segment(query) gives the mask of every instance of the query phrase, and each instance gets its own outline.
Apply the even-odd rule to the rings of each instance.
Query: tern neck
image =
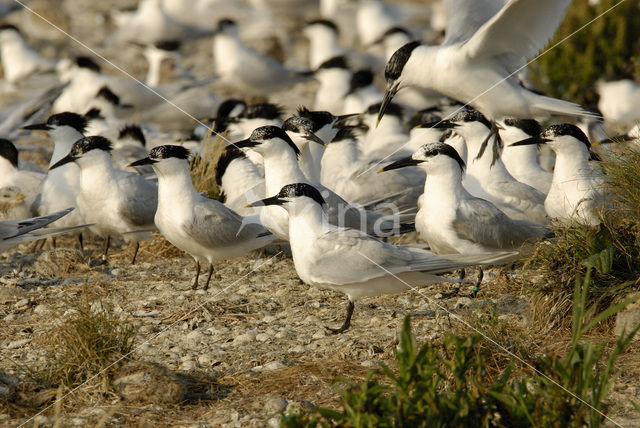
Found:
[[[308,241],[308,237],[316,236],[322,234],[328,226],[327,216],[324,209],[316,202],[306,198],[299,200],[292,204],[289,209],[290,227],[289,233],[290,239],[295,240],[295,237],[303,238]],[[293,241],[291,245],[297,245]]]
[[[327,60],[342,54],[343,50],[339,47],[337,37],[334,31],[327,29],[318,29],[318,31],[314,31],[310,36],[310,66],[313,68],[320,66],[323,62]]]
[[[291,150],[281,150],[276,153],[270,153],[263,155],[264,160],[265,184],[267,195],[273,195],[279,192],[285,185],[295,183],[309,183],[309,182],[300,168],[295,153]]]
[[[49,167],[50,167],[64,157],[69,153],[74,142],[84,137],[83,135],[71,127],[64,127],[64,128],[51,131],[49,132],[54,140],[54,148]]]
[[[192,202],[197,200],[200,196],[192,184],[191,178],[186,160],[174,159],[161,161],[165,164],[155,166],[154,169],[158,177],[158,208],[162,205],[174,210],[176,206],[191,206]]]
[[[462,185],[462,171],[457,163],[452,158],[451,161],[445,163],[435,168],[430,168],[428,172],[424,187],[424,193],[431,199],[434,194],[455,195],[453,196],[468,194]]]

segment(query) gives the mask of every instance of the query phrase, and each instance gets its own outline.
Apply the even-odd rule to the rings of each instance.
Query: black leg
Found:
[[[347,313],[346,318],[343,324],[340,328],[336,329],[335,329],[328,327],[324,327],[329,331],[334,334],[339,334],[345,331],[350,327],[350,323],[354,308],[355,305],[351,299],[349,299],[349,302],[347,308]]]
[[[199,276],[200,272],[200,264],[198,260],[195,260],[196,264],[196,273],[192,287],[193,290],[197,289]]]
[[[209,267],[209,268],[207,280],[205,285],[204,290],[206,290],[208,289],[211,278],[213,271],[213,266],[210,262]]]
[[[106,260],[110,244],[110,236],[107,236],[105,240],[105,242],[103,254],[103,260]]]
[[[139,248],[139,242],[136,242],[133,256],[131,263],[133,266],[135,263]]]
[[[479,292],[481,281],[482,283],[484,273],[482,267],[479,267],[479,270],[478,277],[475,284],[473,288],[473,295],[474,299],[476,297],[478,292]]]
[[[79,246],[81,251],[84,252],[83,237],[83,235],[81,231],[78,235],[78,240]]]
[[[56,239],[57,238],[53,237],[51,238],[52,248],[52,249],[56,249]]]

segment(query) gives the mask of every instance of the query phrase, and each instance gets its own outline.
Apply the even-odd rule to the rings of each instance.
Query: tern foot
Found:
[[[478,296],[477,295],[480,289],[480,286],[482,282],[484,274],[483,271],[482,267],[479,267],[479,273],[477,279],[473,288],[473,296],[474,298]]]
[[[199,261],[196,261],[196,272],[195,276],[191,289],[193,290],[197,289],[199,276],[200,272],[200,265]]]
[[[350,299],[347,308],[347,313],[346,318],[343,324],[340,328],[335,329],[330,327],[325,326],[325,328],[333,334],[338,334],[342,333],[347,330],[350,326],[350,323],[351,319],[354,309],[354,304]]]

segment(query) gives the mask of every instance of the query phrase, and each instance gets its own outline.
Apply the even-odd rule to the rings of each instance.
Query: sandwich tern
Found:
[[[448,8],[448,20],[446,36],[441,46],[427,46],[418,41],[413,41],[398,49],[387,63],[385,70],[387,85],[384,100],[379,112],[379,118],[383,117],[389,103],[398,91],[405,87],[416,86],[436,90],[442,94],[471,105],[493,121],[507,117],[530,118],[546,117],[551,114],[575,116],[594,116],[574,103],[539,95],[523,87],[515,74],[526,65],[526,59],[535,56],[552,37],[564,16],[571,0],[515,0],[507,2],[503,0],[445,0]]]
[[[254,219],[249,221],[216,200],[206,198],[196,191],[192,184],[188,166],[189,151],[181,146],[166,145],[153,148],[147,157],[132,163],[131,166],[151,165],[158,176],[158,208],[155,214],[155,224],[166,239],[181,250],[190,254],[196,262],[196,273],[192,288],[197,289],[201,263],[209,263],[208,277],[204,289],[208,288],[213,271],[213,262],[242,256],[253,250],[263,247],[273,241],[274,236]]]
[[[112,143],[106,138],[99,136],[88,136],[80,139],[73,144],[68,154],[50,167],[50,171],[72,162],[78,165],[80,172],[80,190],[77,196],[77,203],[85,220],[94,224],[90,229],[95,233],[105,238],[104,258],[106,258],[111,235],[121,236],[127,241],[136,243],[131,263],[135,263],[140,240],[152,238],[149,231],[155,229],[154,220],[157,204],[157,186],[135,173],[114,169],[111,158]]]
[[[385,243],[359,230],[335,226],[328,221],[325,200],[316,188],[306,183],[293,183],[285,186],[274,196],[255,202],[253,206],[280,206],[286,210],[289,216],[289,235],[294,264],[300,279],[308,285],[335,290],[347,294],[349,300],[346,319],[339,329],[327,328],[334,333],[341,333],[349,328],[355,299],[366,296],[399,293],[412,286],[425,285],[431,283],[453,281],[435,275],[466,266],[482,264],[497,264],[513,256],[513,253],[499,252],[476,254],[437,255],[414,246],[398,246]]]

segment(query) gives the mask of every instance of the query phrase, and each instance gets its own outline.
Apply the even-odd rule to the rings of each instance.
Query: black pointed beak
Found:
[[[44,123],[40,123],[42,124],[37,124],[27,125],[19,128],[19,129],[24,130],[40,130],[47,131],[52,129],[53,128]]]
[[[410,166],[414,166],[418,165],[423,161],[417,160],[412,159],[414,158],[408,157],[407,157],[394,162],[384,167],[377,172],[379,173],[383,172]]]
[[[77,158],[75,157],[70,154],[68,154],[68,155],[64,157],[50,167],[49,166],[49,171],[53,170],[66,164],[74,162]]]
[[[397,93],[399,89],[399,82],[394,82],[389,84],[388,83],[378,115],[376,123],[376,127],[378,126],[385,113],[388,108],[394,97]]]
[[[244,139],[246,140],[241,140],[234,143],[228,144],[237,148],[251,148],[256,146],[260,144],[260,142],[253,141],[250,139]]]
[[[316,134],[311,132],[307,135],[305,135],[302,137],[306,139],[306,140],[314,142],[323,146],[327,146],[326,145],[323,140],[319,138]]]
[[[544,144],[547,142],[552,141],[549,139],[543,138],[539,136],[537,137],[533,137],[526,139],[510,144],[510,146],[520,146],[529,145],[540,144]]]
[[[127,167],[135,167],[147,165],[152,165],[158,161],[152,159],[148,157],[141,159],[133,162],[127,165]]]
[[[342,115],[337,117],[332,126],[334,128],[344,126],[347,120],[360,115],[360,113],[351,113],[353,114],[348,114]]]
[[[249,207],[256,207],[274,205],[282,205],[287,202],[285,199],[280,199],[277,194],[276,196],[271,197],[256,201],[246,206]]]

